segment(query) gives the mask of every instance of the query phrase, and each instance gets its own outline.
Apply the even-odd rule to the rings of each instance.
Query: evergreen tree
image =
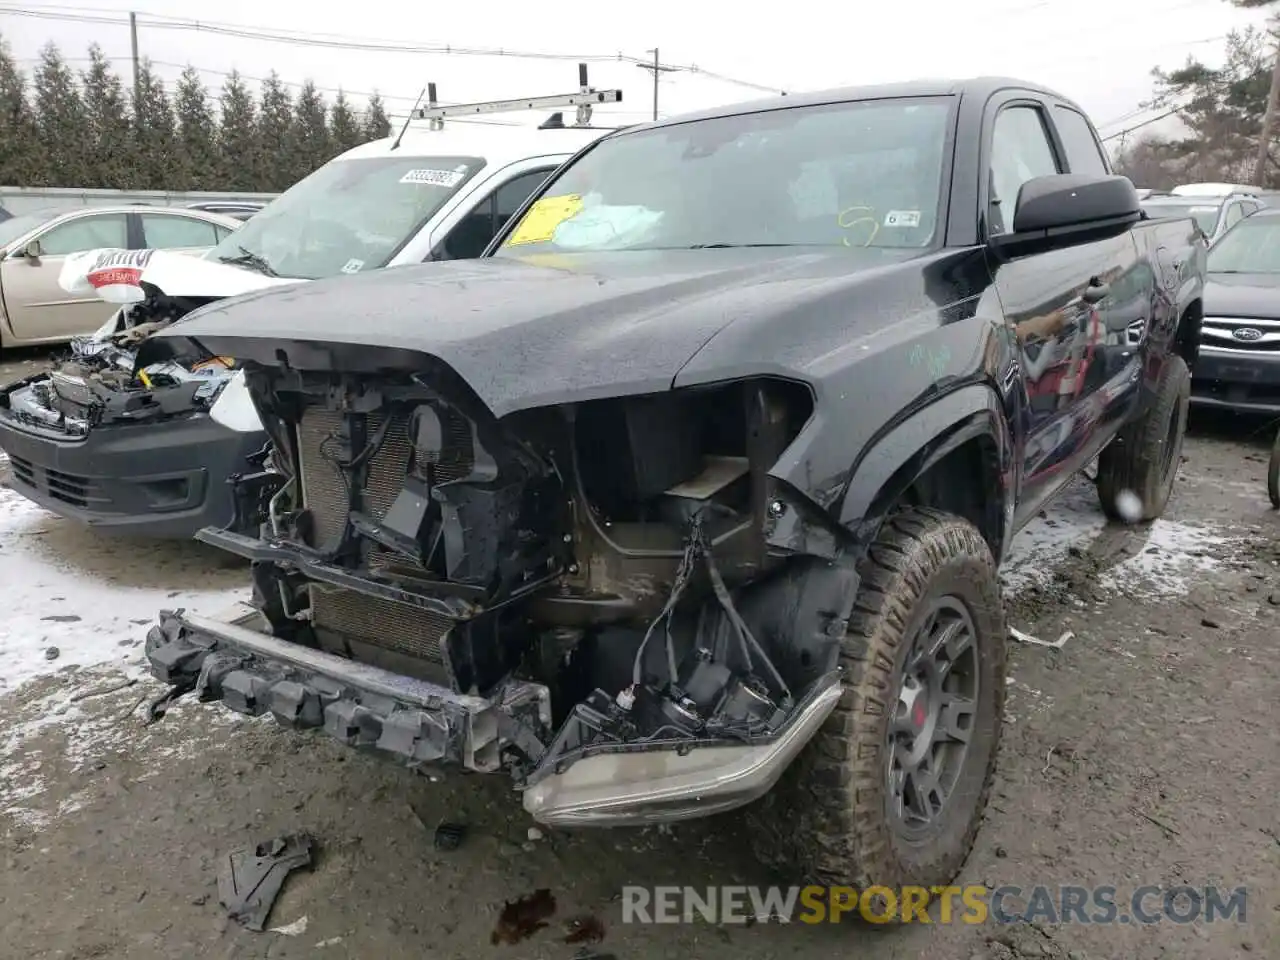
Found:
[[[217,183],[216,122],[207,91],[196,68],[188,66],[181,75],[176,87],[174,106],[176,118],[180,178],[185,184],[178,189],[202,191],[224,189]]]
[[[85,187],[90,176],[87,152],[85,148],[85,110],[75,77],[56,46],[51,43],[42,48],[34,79],[37,133],[42,185],[61,187]]]
[[[324,100],[312,81],[304,81],[296,102],[293,148],[291,152],[291,182],[296,182],[332,158],[331,140],[327,124],[328,110]]]
[[[82,73],[83,97],[86,121],[84,137],[90,162],[86,180],[81,186],[114,189],[122,189],[131,181],[134,162],[134,140],[121,80],[97,44],[89,47],[90,68]]]
[[[33,112],[27,95],[26,80],[13,60],[6,42],[0,37],[0,184],[12,186],[28,186],[37,184],[37,132]]]
[[[339,89],[330,112],[330,130],[334,155],[344,152],[364,142],[365,138],[358,120],[343,91]]]
[[[375,92],[369,100],[364,119],[364,133],[366,141],[387,137],[391,132],[391,125],[381,97]]]
[[[290,159],[292,152],[294,119],[292,99],[277,75],[273,70],[262,86],[260,108],[257,127],[258,140],[262,164],[259,171],[259,189],[266,192],[282,191],[298,179],[291,176]]]
[[[260,181],[262,164],[257,134],[257,113],[254,98],[237,72],[233,71],[224,83],[220,99],[221,116],[217,139],[219,190],[254,191],[264,190]]]
[[[178,150],[174,115],[171,103],[162,81],[153,71],[149,60],[144,59],[140,64],[137,88],[134,93],[133,112],[137,162],[132,188],[147,190],[181,189],[174,184],[181,183],[181,171],[175,164]]]

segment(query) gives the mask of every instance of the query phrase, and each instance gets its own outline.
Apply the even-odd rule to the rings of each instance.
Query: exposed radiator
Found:
[[[440,643],[450,621],[418,608],[342,589],[311,587],[313,624],[319,629],[330,631],[385,649],[441,663]],[[312,513],[315,546],[334,543],[342,531],[347,518],[348,498],[345,479],[333,459],[344,456],[337,439],[342,426],[343,413],[319,407],[307,408],[298,427],[299,475],[303,503]],[[411,458],[407,413],[396,411],[379,451],[370,462],[364,496],[365,512],[381,520],[401,489]],[[448,424],[445,456],[432,469],[434,482],[443,482],[464,475],[469,471],[469,428],[465,421]],[[368,416],[367,431],[371,436],[381,426],[383,414],[376,413]],[[374,570],[393,556],[376,552],[368,560]]]

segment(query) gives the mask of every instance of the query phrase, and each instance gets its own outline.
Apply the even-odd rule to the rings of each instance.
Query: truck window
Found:
[[[1243,219],[1244,213],[1242,204],[1238,202],[1233,202],[1228,206],[1223,227],[1228,228]]]
[[[520,174],[508,180],[475,205],[449,232],[433,253],[432,259],[441,260],[472,259],[480,257],[495,235],[520,206],[546,179],[555,168],[550,167]]]
[[[1102,176],[1108,174],[1108,167],[1101,149],[1086,118],[1076,110],[1056,105],[1053,114],[1056,126],[1066,154],[1066,159],[1071,173],[1088,174]]]
[[[1011,230],[1019,189],[1029,179],[1061,173],[1044,122],[1042,111],[1036,107],[1020,105],[1003,109],[998,115],[994,126],[990,171],[990,194],[988,232],[993,235]]]

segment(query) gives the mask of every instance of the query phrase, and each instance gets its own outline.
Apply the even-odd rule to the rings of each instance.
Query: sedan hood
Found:
[[[647,251],[492,258],[403,267],[252,294],[202,307],[150,340],[151,349],[166,349],[165,341],[184,338],[213,353],[264,363],[343,368],[343,346],[393,348],[436,356],[462,376],[497,416],[538,405],[668,390],[683,367],[731,323],[767,333],[779,348],[795,339],[788,323],[812,315],[814,304],[839,302],[844,336],[861,325],[885,327],[884,301],[850,294],[873,279],[909,269],[918,275],[920,251],[844,249],[810,252],[793,248]],[[755,359],[761,373],[773,359],[759,337],[730,338],[736,357],[717,356],[716,368],[734,368],[736,359]],[[289,344],[323,344],[322,350],[290,349]],[[920,291],[919,280],[894,288]]]
[[[1209,274],[1204,296],[1204,313],[1206,317],[1229,317],[1268,319],[1280,319],[1280,274],[1222,274]]]

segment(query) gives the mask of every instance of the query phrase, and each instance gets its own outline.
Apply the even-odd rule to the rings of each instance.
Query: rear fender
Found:
[[[993,507],[990,528],[983,531],[997,559],[1002,557],[1011,534],[1014,505],[1012,439],[998,395],[987,385],[971,384],[946,395],[889,427],[866,446],[850,468],[850,477],[840,506],[839,523],[852,533],[858,552],[864,552],[875,539],[889,513],[921,476],[964,443],[983,437],[992,442],[997,458],[996,484],[990,494],[999,500]]]

